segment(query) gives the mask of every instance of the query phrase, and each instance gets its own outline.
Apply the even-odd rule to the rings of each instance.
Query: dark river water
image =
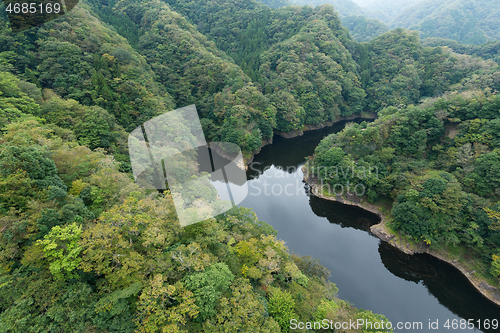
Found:
[[[449,265],[427,255],[407,255],[393,248],[369,233],[369,226],[378,222],[378,218],[373,214],[358,208],[320,199],[306,194],[301,167],[305,161],[305,157],[312,155],[316,146],[324,136],[341,130],[345,124],[338,123],[332,127],[321,130],[306,132],[304,136],[291,139],[274,138],[274,143],[263,148],[255,158],[247,173],[249,194],[240,206],[252,208],[261,220],[270,223],[278,232],[278,238],[284,240],[291,251],[301,255],[309,255],[319,259],[332,273],[330,279],[339,289],[338,296],[361,308],[385,315],[396,326],[397,322],[405,323],[410,329],[394,330],[400,332],[500,331],[496,330],[485,330],[482,325],[484,320],[500,319],[500,309],[481,296],[458,271]],[[473,319],[476,325],[474,329],[448,329],[443,327],[448,319],[451,326],[454,320]],[[429,320],[434,323],[438,320],[438,330],[429,330]],[[422,323],[423,329],[413,328],[413,323]],[[479,319],[482,329],[477,328]]]

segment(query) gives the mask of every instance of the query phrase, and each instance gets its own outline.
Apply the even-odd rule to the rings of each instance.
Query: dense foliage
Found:
[[[378,111],[388,106],[396,106],[417,104],[421,98],[439,96],[448,91],[463,91],[481,89],[498,90],[500,86],[500,70],[496,63],[453,53],[449,50],[438,48],[424,48],[419,40],[417,32],[412,32],[402,29],[395,29],[375,39],[368,44],[358,44],[357,60],[361,67],[360,75],[367,94],[366,109],[374,111]]]
[[[448,47],[457,53],[471,55],[471,56],[480,57],[486,60],[492,60],[500,64],[500,41],[494,42],[490,42],[480,45],[472,45],[462,44],[454,40],[442,39],[444,38],[429,37],[421,41],[424,46],[435,47]]]
[[[467,44],[482,44],[488,41],[500,39],[500,29],[497,22],[500,9],[496,0],[446,0],[442,1],[428,0],[419,3],[405,10],[390,22],[391,27],[402,27],[420,31],[422,38],[431,37],[437,37],[455,40]]]
[[[341,26],[341,22],[331,6],[325,6],[314,9],[310,7],[286,7],[276,11],[249,1],[221,1],[204,3],[178,0],[169,2],[174,8],[178,8],[198,26],[200,31],[214,39],[217,46],[229,54],[261,88],[264,95],[275,109],[276,123],[268,122],[275,129],[282,132],[301,129],[305,124],[320,124],[333,120],[340,115],[346,115],[362,111],[362,101],[364,97],[356,72],[356,65],[351,55],[354,45],[346,29]],[[264,123],[260,131],[268,129],[264,138],[268,138],[272,128]],[[228,22],[227,17],[239,17],[241,20]],[[283,70],[293,66],[294,70]]]
[[[182,229],[178,223],[170,192],[159,193],[142,189],[132,181],[130,175],[119,171],[121,163],[117,161],[102,148],[92,150],[85,146],[94,135],[81,130],[79,121],[99,124],[98,120],[85,118],[95,112],[106,121],[106,111],[96,106],[86,107],[73,100],[56,97],[46,100],[40,100],[41,90],[11,74],[0,71],[0,101],[3,126],[0,138],[0,331],[6,332],[260,332],[265,333],[288,332],[290,318],[306,321],[329,319],[334,321],[372,317],[372,313],[357,310],[335,296],[337,289],[327,280],[330,273],[315,260],[290,255],[284,243],[278,240],[272,227],[261,221],[249,209],[237,208],[215,218]],[[99,132],[99,126],[88,127]],[[374,320],[385,320],[380,315]]]
[[[350,32],[353,39],[359,42],[367,42],[389,31],[389,27],[380,21],[376,19],[368,18],[364,16],[350,16],[342,18],[342,22],[345,27],[349,29]]]
[[[226,141],[239,144],[247,157],[271,138],[275,132],[301,131],[306,125],[321,125],[363,111],[377,111],[384,106],[415,103],[422,97],[438,95],[471,74],[484,75],[487,64],[459,59],[438,49],[424,49],[416,36],[401,30],[385,34],[366,45],[355,44],[331,6],[309,7],[290,6],[275,10],[251,0],[223,1],[158,0],[145,2],[106,0],[98,3],[91,0],[64,17],[27,33],[12,35],[5,24],[1,35],[4,40],[0,54],[3,68],[44,89],[45,93],[77,101],[89,114],[87,119],[106,113],[102,118],[101,132],[109,132],[80,142],[90,146],[113,150],[123,136],[120,127],[129,132],[146,120],[173,108],[193,104],[197,105],[205,132],[210,140]],[[75,120],[60,120],[56,125],[66,128],[76,126]],[[128,39],[122,37],[97,18],[107,21]],[[84,113],[75,110],[70,117],[81,117]],[[127,152],[119,151],[121,162]],[[227,20],[236,16],[239,20]]]
[[[386,33],[365,44],[354,41],[331,5],[315,7],[283,6],[283,1],[223,0],[217,1],[169,0],[87,0],[63,17],[25,32],[13,35],[4,15],[0,23],[0,332],[287,332],[290,318],[306,321],[325,319],[344,321],[357,318],[384,319],[367,311],[360,311],[335,297],[336,287],[327,280],[329,274],[316,260],[291,255],[270,226],[246,209],[237,209],[183,229],[179,226],[169,191],[159,193],[142,189],[131,180],[126,134],[152,118],[178,107],[196,104],[207,139],[238,143],[247,158],[279,132],[299,132],[309,125],[321,125],[366,111],[379,112],[380,119],[373,124],[353,125],[337,136],[326,138],[316,151],[316,160],[328,166],[376,165],[383,177],[366,177],[369,200],[393,200],[395,226],[432,244],[462,244],[491,262],[491,273],[500,273],[499,232],[500,145],[499,104],[500,72],[496,63],[468,56],[474,52],[423,47],[415,33],[400,29]],[[365,20],[355,23],[366,39],[376,36],[363,27]],[[446,96],[416,107],[423,97],[442,96]]]
[[[339,14],[341,16],[364,15],[363,9],[359,7],[356,3],[350,0],[291,0],[290,2],[298,5],[307,6],[312,6],[314,7],[323,5],[328,4],[332,5]]]
[[[358,77],[356,65],[347,49],[341,46],[340,40],[335,33],[336,29],[328,27],[327,22],[320,21],[311,23],[303,28],[300,33],[286,41],[277,44],[262,56],[261,72],[264,76],[264,91],[271,96],[271,100],[280,101],[278,120],[278,129],[285,132],[301,128],[303,124],[317,124],[334,120],[340,115],[345,116],[362,111],[365,94]],[[295,110],[297,103],[304,111],[303,119]],[[332,11],[324,15],[333,15]],[[327,10],[331,8],[321,7]]]
[[[40,87],[51,90],[61,97],[75,100],[84,105],[91,106],[100,106],[116,117],[119,124],[129,131],[154,116],[173,108],[173,101],[166,91],[155,82],[153,73],[144,60],[129,44],[126,39],[101,23],[83,6],[76,9],[55,22],[51,22],[38,29],[22,34],[12,34],[8,29],[4,20],[2,23],[2,41],[1,49],[6,69],[15,74],[22,74],[27,79]]]
[[[326,137],[316,149],[313,165],[326,167],[317,176],[326,185],[345,184],[362,184],[368,201],[376,203],[389,203],[392,208],[392,227],[409,235],[419,242],[423,241],[432,247],[440,248],[457,246],[467,248],[467,254],[472,254],[492,266],[491,271],[496,277],[500,244],[499,212],[500,186],[500,95],[478,92],[448,94],[441,98],[429,100],[418,106],[396,107],[386,108],[380,112],[380,118],[373,123],[353,124],[337,135]],[[342,171],[352,167],[353,172],[334,172],[337,168]]]

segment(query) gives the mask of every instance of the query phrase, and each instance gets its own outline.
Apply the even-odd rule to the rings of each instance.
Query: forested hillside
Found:
[[[207,140],[232,142],[240,145],[247,160],[276,133],[299,132],[311,125],[324,125],[342,117],[360,115],[366,111],[379,112],[381,118],[372,125],[352,126],[337,137],[328,138],[317,151],[318,156],[327,145],[337,145],[353,156],[381,166],[388,178],[370,186],[370,200],[395,200],[396,226],[410,233],[415,226],[405,224],[407,210],[413,211],[429,226],[453,223],[453,230],[425,229],[414,231],[432,243],[465,244],[498,266],[496,225],[486,217],[497,218],[497,146],[498,90],[500,86],[499,64],[440,48],[423,47],[416,33],[401,29],[386,33],[365,44],[353,40],[332,6],[279,8],[284,2],[268,0],[267,5],[251,0],[84,0],[68,14],[46,24],[21,33],[12,33],[3,10],[0,31],[0,332],[288,332],[290,318],[306,321],[328,319],[337,322],[360,318],[378,321],[385,317],[360,310],[337,298],[335,286],[328,281],[329,272],[314,259],[291,254],[272,228],[247,209],[236,208],[213,219],[180,229],[170,193],[145,190],[133,183],[127,145],[128,133],[159,114],[196,103]],[[449,184],[454,197],[443,196],[446,210],[436,210],[427,194],[417,197],[410,187],[426,189],[427,179],[440,190]],[[426,98],[444,96],[441,100],[427,101],[423,106],[413,107]],[[400,183],[394,171],[409,174]],[[478,217],[474,225],[465,220],[465,215]],[[403,141],[409,138],[409,151],[405,152]]]
[[[360,73],[364,87],[367,93],[366,108],[374,111],[378,111],[388,106],[402,106],[416,104],[423,98],[428,97],[439,96],[448,91],[456,91],[479,90],[485,89],[496,90],[500,88],[500,70],[497,63],[454,53],[449,50],[423,47],[419,40],[417,32],[411,32],[401,29],[396,29],[385,34],[366,44],[359,44],[357,53],[359,57],[358,62],[361,66]]]
[[[11,123],[2,129],[0,140],[0,331],[5,332],[211,332],[231,331],[252,332],[288,332],[289,319],[311,320],[327,318],[335,321],[360,318],[375,320],[386,319],[366,311],[359,311],[335,297],[336,287],[327,281],[329,273],[315,260],[290,255],[283,242],[276,239],[274,230],[247,209],[240,208],[187,228],[180,228],[169,192],[161,194],[143,190],[131,180],[130,175],[119,172],[120,164],[102,150],[92,150],[76,142],[76,132],[59,127],[49,120],[32,116],[43,115],[42,109],[51,108],[52,100],[40,101],[40,90],[10,74],[0,72],[0,92],[1,118]]]
[[[380,20],[385,23],[388,24],[399,14],[408,8],[416,5],[425,0],[403,0],[405,1],[397,0],[355,0],[358,5],[371,17]]]
[[[431,0],[427,0],[407,9],[396,17],[390,24],[393,27],[401,27],[421,31],[421,38],[432,37],[437,37],[456,40],[466,44],[482,44],[488,41],[500,39],[500,28],[498,24],[498,17],[500,10],[497,0],[443,0],[439,1]]]
[[[118,81],[117,87],[110,87],[110,95],[98,95],[91,89],[87,100],[85,79],[74,91],[59,83],[43,90],[10,72],[19,72],[14,51],[3,51],[4,62],[0,78],[0,119],[2,128],[0,136],[0,331],[5,332],[264,332],[288,332],[290,318],[306,321],[328,319],[334,322],[361,318],[372,321],[387,320],[382,316],[359,310],[337,298],[335,286],[327,281],[329,272],[315,260],[290,254],[283,242],[276,239],[274,230],[248,209],[236,208],[216,218],[180,229],[169,192],[146,191],[134,183],[129,174],[121,172],[124,165],[111,155],[125,150],[123,143],[124,130],[106,110],[96,105],[87,106],[69,97],[78,98],[89,104],[109,101],[128,72],[113,78],[113,71],[123,70],[129,61],[135,61],[138,81],[146,84],[151,72],[140,57],[121,38],[122,54],[103,42],[109,53],[91,55],[95,62],[89,61],[88,85],[92,84],[92,77],[98,75]],[[71,50],[85,60],[86,53],[81,49],[91,43],[88,39],[70,38],[75,32],[92,30],[91,38],[108,38],[105,33],[113,33],[94,19],[92,27],[77,24],[79,15],[89,17],[89,12],[77,10],[68,20],[77,31],[69,30],[68,39],[80,43],[60,42],[51,48],[52,52]],[[47,53],[47,68],[53,69],[72,59],[61,54]],[[4,31],[3,39],[11,42],[10,47],[23,46],[23,37],[10,35]],[[22,75],[33,80],[38,74],[27,71]],[[141,116],[136,111],[131,119],[136,122]],[[166,99],[157,101],[166,104],[171,97],[165,92]],[[102,57],[111,62],[100,67]],[[141,86],[136,80],[130,86]],[[136,98],[137,109],[142,99]],[[55,44],[57,38],[47,38]],[[51,26],[57,28],[60,21]],[[59,80],[71,80],[64,76]]]
[[[427,101],[418,106],[384,108],[379,114],[380,118],[373,123],[349,126],[341,133],[325,138],[317,148],[312,166],[346,168],[355,164],[362,176],[356,171],[346,174],[324,171],[318,177],[327,186],[350,183],[355,184],[361,182],[366,188],[366,201],[390,208],[388,217],[392,230],[405,232],[415,243],[424,242],[433,249],[440,250],[445,249],[449,252],[474,261],[476,271],[498,286],[500,258],[500,232],[499,223],[500,175],[498,167],[500,163],[500,95],[479,91],[447,94],[441,98]],[[371,173],[368,177],[366,171],[370,168],[378,170],[377,174]]]
[[[361,8],[354,2],[350,0],[291,0],[290,2],[298,5],[307,6],[314,6],[312,7],[320,6],[325,4],[329,4],[333,6],[340,16],[344,16],[361,15],[365,14],[362,8]]]
[[[453,40],[446,39],[433,37],[430,37],[422,40],[422,45],[430,47],[437,47],[444,46],[448,47],[452,50],[457,53],[470,55],[482,58],[486,60],[492,60],[500,64],[500,41],[494,42],[489,42],[485,44],[479,45],[473,45],[463,44],[457,41]]]
[[[292,0],[291,2],[301,5],[316,6],[327,4],[333,5],[336,12],[340,15],[343,24],[350,32],[353,39],[359,42],[369,41],[378,36],[388,31],[389,29],[386,25],[378,20],[382,18],[387,21],[385,13],[379,10],[368,10],[359,6],[354,2],[350,0]]]
[[[496,191],[497,164],[494,160],[497,148],[495,122],[500,118],[497,92],[500,88],[500,71],[497,63],[452,52],[446,48],[422,46],[416,33],[398,29],[380,36],[367,44],[359,44],[357,54],[363,86],[367,92],[366,108],[379,112],[379,119],[372,124],[352,125],[339,134],[328,137],[316,149],[313,167],[346,167],[354,163],[360,168],[377,167],[380,177],[362,178],[368,201],[392,206],[393,228],[407,233],[419,241],[423,240],[435,247],[462,246],[472,251],[484,261],[483,273],[496,272],[498,251],[495,204],[498,199]],[[326,172],[319,177],[328,185],[354,183],[355,179]],[[437,183],[443,183],[439,191],[432,187]],[[472,49],[463,49],[462,53],[472,53]],[[441,96],[440,98],[422,99],[430,96]],[[458,207],[459,211],[449,211]]]
[[[259,84],[265,96],[276,109],[276,130],[285,132],[300,129],[306,124],[317,125],[333,120],[338,116],[359,113],[362,109],[363,93],[356,72],[357,66],[351,55],[354,50],[354,43],[331,6],[325,6],[314,9],[310,7],[286,7],[275,11],[251,1],[234,1],[206,2],[171,1],[173,8],[181,8],[189,19],[193,21],[203,33],[212,38],[218,47],[226,52]],[[228,22],[227,17],[240,17],[238,21],[233,20]]]
[[[367,42],[389,31],[389,27],[380,21],[376,19],[369,18],[365,16],[350,16],[342,18],[342,22],[345,27],[348,28],[353,39],[359,42]]]
[[[155,79],[155,75],[145,61],[129,44],[127,40],[108,27],[104,25],[82,5],[70,14],[24,34],[11,34],[4,19],[2,23],[2,53],[4,70],[23,75],[41,88],[50,89],[60,97],[76,100],[84,105],[94,105],[102,107],[115,116],[118,121],[128,132],[153,116],[171,109],[174,105],[172,98],[168,95],[163,86],[158,85]]]
[[[64,17],[23,34],[11,34],[4,20],[1,36],[1,69],[15,74],[42,89],[46,99],[51,98],[52,107],[42,111],[59,126],[74,130],[81,144],[105,149],[121,162],[123,172],[129,169],[126,148],[123,144],[125,134],[154,116],[177,107],[193,104],[197,105],[208,140],[233,142],[241,146],[247,158],[277,132],[300,131],[309,125],[322,125],[341,117],[368,111],[377,112],[385,107],[415,104],[422,98],[438,96],[448,91],[461,91],[473,89],[498,89],[498,68],[495,64],[451,52],[447,49],[422,47],[417,35],[401,29],[389,32],[366,44],[359,44],[350,38],[333,7],[326,5],[314,8],[293,6],[275,10],[251,0],[226,1],[154,0],[146,2],[104,0],[100,2],[89,0]],[[93,127],[80,123],[80,119],[98,119],[102,125]],[[63,117],[58,109],[73,108],[71,114]],[[93,137],[84,137],[88,131],[94,133]]]

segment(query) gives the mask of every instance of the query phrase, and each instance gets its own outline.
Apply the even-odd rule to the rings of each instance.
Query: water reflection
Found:
[[[337,202],[326,201],[314,196],[310,196],[309,204],[313,212],[318,216],[327,218],[329,222],[339,225],[343,228],[351,228],[364,231],[369,231],[371,226],[379,222],[379,218],[374,214],[355,206],[347,206]]]
[[[408,281],[422,284],[428,289],[429,293],[436,297],[440,303],[459,317],[470,319],[480,320],[499,318],[500,310],[488,300],[478,293],[465,277],[452,266],[426,254],[416,255],[411,256],[395,249],[387,243],[381,242],[379,249],[380,256],[385,267],[393,274]]]
[[[249,169],[247,173],[247,179],[253,179],[258,177],[263,173],[265,169],[273,165],[280,169],[284,170],[289,173],[294,173],[304,162],[307,156],[312,156],[316,147],[323,138],[329,134],[338,132],[344,128],[346,121],[342,121],[335,124],[331,127],[316,131],[306,132],[303,136],[287,139],[277,136],[274,137],[273,144],[264,147],[259,154],[255,157],[254,162],[249,165]],[[355,119],[354,122],[361,123],[364,119]]]
[[[274,144],[263,148],[261,153],[255,157],[254,163],[247,173],[251,193],[241,205],[253,208],[261,220],[268,222],[278,231],[278,237],[286,242],[287,246],[294,252],[315,257],[332,272],[331,280],[340,288],[339,296],[362,308],[386,315],[394,324],[400,321],[421,321],[426,328],[429,320],[440,320],[440,329],[432,332],[450,332],[442,326],[447,320],[500,318],[500,310],[477,292],[456,269],[427,255],[409,256],[380,241],[368,232],[371,225],[379,222],[376,215],[356,207],[348,206],[307,195],[300,168],[306,157],[312,155],[316,146],[324,136],[343,129],[344,123],[331,128],[307,133],[302,137],[291,139],[275,138]],[[292,196],[282,195],[251,195],[258,189],[271,188],[275,185],[281,188],[299,186],[301,191]]]

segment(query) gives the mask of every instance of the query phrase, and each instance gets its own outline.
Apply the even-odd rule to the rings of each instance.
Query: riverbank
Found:
[[[276,131],[274,134],[288,139],[297,137],[302,136],[305,132],[322,129],[328,127],[330,127],[339,122],[345,121],[349,121],[357,119],[375,120],[377,118],[377,114],[372,112],[362,112],[362,113],[345,117],[339,117],[332,121],[314,125],[304,125],[302,129],[294,131],[288,132],[282,132]],[[247,156],[244,156],[245,169],[248,169],[248,165],[253,162],[254,157],[260,152],[262,148],[268,145],[273,143],[273,137],[268,140],[263,140],[261,147]]]
[[[370,227],[370,232],[383,241],[388,243],[403,252],[410,255],[419,254],[428,254],[446,263],[451,265],[460,271],[476,289],[480,293],[491,302],[500,307],[500,293],[497,287],[491,286],[483,276],[471,268],[475,265],[474,259],[467,259],[460,256],[449,253],[444,250],[436,250],[432,249],[424,242],[417,244],[400,233],[390,229],[387,224],[388,218],[382,211],[382,207],[367,202],[356,196],[347,198],[339,196],[328,196],[323,194],[315,180],[310,177],[304,171],[304,180],[310,188],[310,193],[322,199],[326,200],[335,201],[344,204],[358,207],[377,215],[381,222]]]

